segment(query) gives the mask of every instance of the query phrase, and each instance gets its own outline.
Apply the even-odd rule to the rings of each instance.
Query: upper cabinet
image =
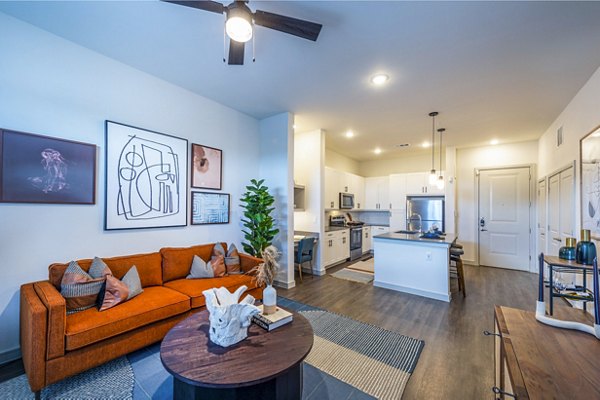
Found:
[[[325,188],[324,209],[339,209],[339,193],[349,193],[354,195],[354,199],[355,209],[364,209],[365,182],[365,178],[360,176],[340,171],[325,166]]]
[[[406,186],[406,174],[393,174],[389,176],[389,185],[390,199],[391,209],[396,210],[406,210],[406,193],[407,195]]]
[[[325,171],[324,190],[325,194],[324,203],[324,209],[335,209],[339,208],[338,201],[339,203],[339,194],[338,185],[340,172],[329,167],[325,167]]]
[[[445,192],[443,188],[439,189],[435,184],[429,184],[429,173],[425,172],[420,172],[418,173],[413,173],[403,174],[406,178],[406,195],[444,195]]]
[[[354,209],[365,209],[365,178],[357,175],[349,174],[351,179],[350,184],[350,193],[354,193]]]
[[[365,209],[372,210],[388,210],[391,208],[389,198],[390,200],[390,181],[389,176],[384,176],[382,177],[371,177],[365,178]]]

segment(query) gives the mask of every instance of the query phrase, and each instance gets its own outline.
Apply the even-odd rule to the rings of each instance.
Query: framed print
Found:
[[[192,192],[192,201],[191,225],[211,224],[229,224],[230,195],[222,193],[196,192]]]
[[[196,144],[192,144],[192,178],[191,187],[198,188],[220,190],[222,189],[222,150],[206,146]]]
[[[599,241],[600,237],[600,127],[597,128],[584,137],[580,142],[581,178],[581,191],[580,195],[581,201],[581,225],[582,229],[589,229],[593,238]]]
[[[106,121],[106,175],[105,230],[149,228],[187,226],[187,162],[188,140],[110,121]]]
[[[0,202],[29,203],[81,204],[95,204],[96,170],[96,145],[39,135],[8,130],[0,130]]]

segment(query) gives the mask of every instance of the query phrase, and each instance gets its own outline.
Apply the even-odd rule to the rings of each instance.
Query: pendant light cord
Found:
[[[440,142],[439,146],[440,160],[440,165],[439,169],[440,175],[439,175],[441,178],[442,174],[442,136],[443,130],[440,130]]]
[[[432,149],[432,171],[436,170],[435,169],[434,164],[435,155],[434,157],[435,145],[435,115],[433,115],[432,118],[432,145],[431,143]]]

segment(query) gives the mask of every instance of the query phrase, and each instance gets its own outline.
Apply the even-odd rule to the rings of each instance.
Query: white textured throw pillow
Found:
[[[185,279],[209,278],[213,278],[214,276],[213,268],[211,267],[210,263],[207,263],[197,255],[194,255],[191,267],[190,272]]]
[[[121,280],[124,284],[125,283],[129,290],[129,293],[127,299],[128,300],[142,293],[143,291],[139,274],[135,265],[133,265]]]

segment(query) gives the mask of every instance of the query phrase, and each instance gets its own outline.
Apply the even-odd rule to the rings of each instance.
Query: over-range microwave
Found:
[[[339,196],[339,208],[342,209],[350,209],[354,208],[354,195],[349,193],[340,193]]]

